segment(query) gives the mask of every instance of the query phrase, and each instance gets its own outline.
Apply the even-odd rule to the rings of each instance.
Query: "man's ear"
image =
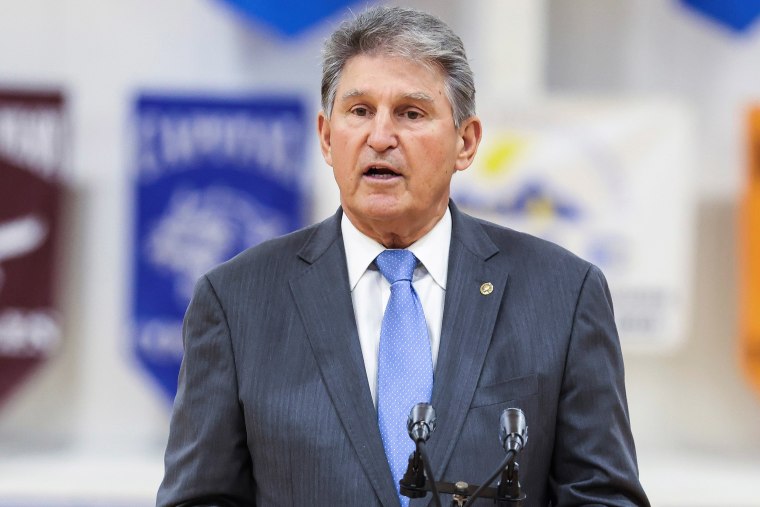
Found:
[[[321,151],[324,159],[328,165],[332,166],[331,143],[331,134],[330,123],[324,112],[320,111],[318,115],[318,133]]]
[[[482,125],[480,119],[476,116],[472,116],[463,122],[458,129],[459,143],[460,147],[455,164],[455,170],[460,171],[467,169],[472,163],[477,152],[478,147],[482,137]]]

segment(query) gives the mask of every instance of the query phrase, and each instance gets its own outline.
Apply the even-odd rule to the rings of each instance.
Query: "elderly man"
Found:
[[[200,278],[184,326],[185,353],[166,455],[166,470],[157,505],[285,505],[396,506],[410,503],[397,486],[414,445],[406,434],[406,415],[416,402],[431,402],[438,414],[438,428],[426,445],[435,479],[481,484],[505,457],[496,437],[500,413],[507,407],[521,407],[530,424],[530,442],[519,456],[526,505],[649,505],[639,482],[624,389],[623,365],[606,282],[597,268],[550,243],[464,215],[449,199],[451,176],[471,165],[481,138],[481,123],[475,114],[473,77],[460,39],[438,18],[409,9],[377,7],[340,26],[325,43],[319,133],[320,147],[340,189],[341,209],[324,222],[252,248]],[[426,506],[430,496],[410,502]]]

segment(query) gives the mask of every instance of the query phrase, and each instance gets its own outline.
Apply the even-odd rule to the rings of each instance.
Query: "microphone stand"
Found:
[[[519,481],[519,463],[513,460],[503,469],[497,491],[497,500],[502,499],[507,502],[501,505],[522,505],[522,501],[526,498],[525,494],[521,492],[521,487]]]
[[[416,440],[416,451],[410,456],[408,468],[403,478],[399,481],[401,494],[409,498],[421,498],[426,496],[427,491],[431,491],[433,495],[433,499],[436,507],[441,507],[438,485],[434,479],[432,471],[423,440]],[[426,475],[432,480],[426,481]]]
[[[463,481],[459,481],[455,483],[434,481],[423,445],[417,444],[418,450],[410,457],[409,466],[406,473],[400,482],[400,488],[401,494],[410,498],[421,498],[432,492],[435,505],[441,507],[439,492],[453,495],[451,507],[470,507],[477,498],[489,498],[494,499],[494,504],[499,507],[522,507],[526,496],[522,491],[519,481],[519,464],[515,461],[516,453],[513,449],[508,452],[505,458],[496,470],[482,486],[471,485]],[[488,487],[500,473],[501,477],[498,488]],[[423,468],[431,480],[427,481],[423,472]]]

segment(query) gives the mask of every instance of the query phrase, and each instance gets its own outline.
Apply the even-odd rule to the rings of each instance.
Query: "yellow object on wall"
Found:
[[[741,206],[740,227],[740,320],[741,358],[750,382],[760,395],[760,105],[750,111],[748,120],[748,174],[745,192]]]

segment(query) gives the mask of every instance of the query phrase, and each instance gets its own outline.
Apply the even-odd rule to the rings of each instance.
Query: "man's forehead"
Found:
[[[432,74],[437,77],[444,78],[444,73],[442,67],[433,61],[426,59],[403,55],[398,55],[391,53],[379,53],[369,52],[354,55],[347,59],[343,65],[340,73],[342,77],[351,68],[357,65],[368,64],[375,68],[381,68],[387,66],[391,66],[411,70],[417,70]]]

